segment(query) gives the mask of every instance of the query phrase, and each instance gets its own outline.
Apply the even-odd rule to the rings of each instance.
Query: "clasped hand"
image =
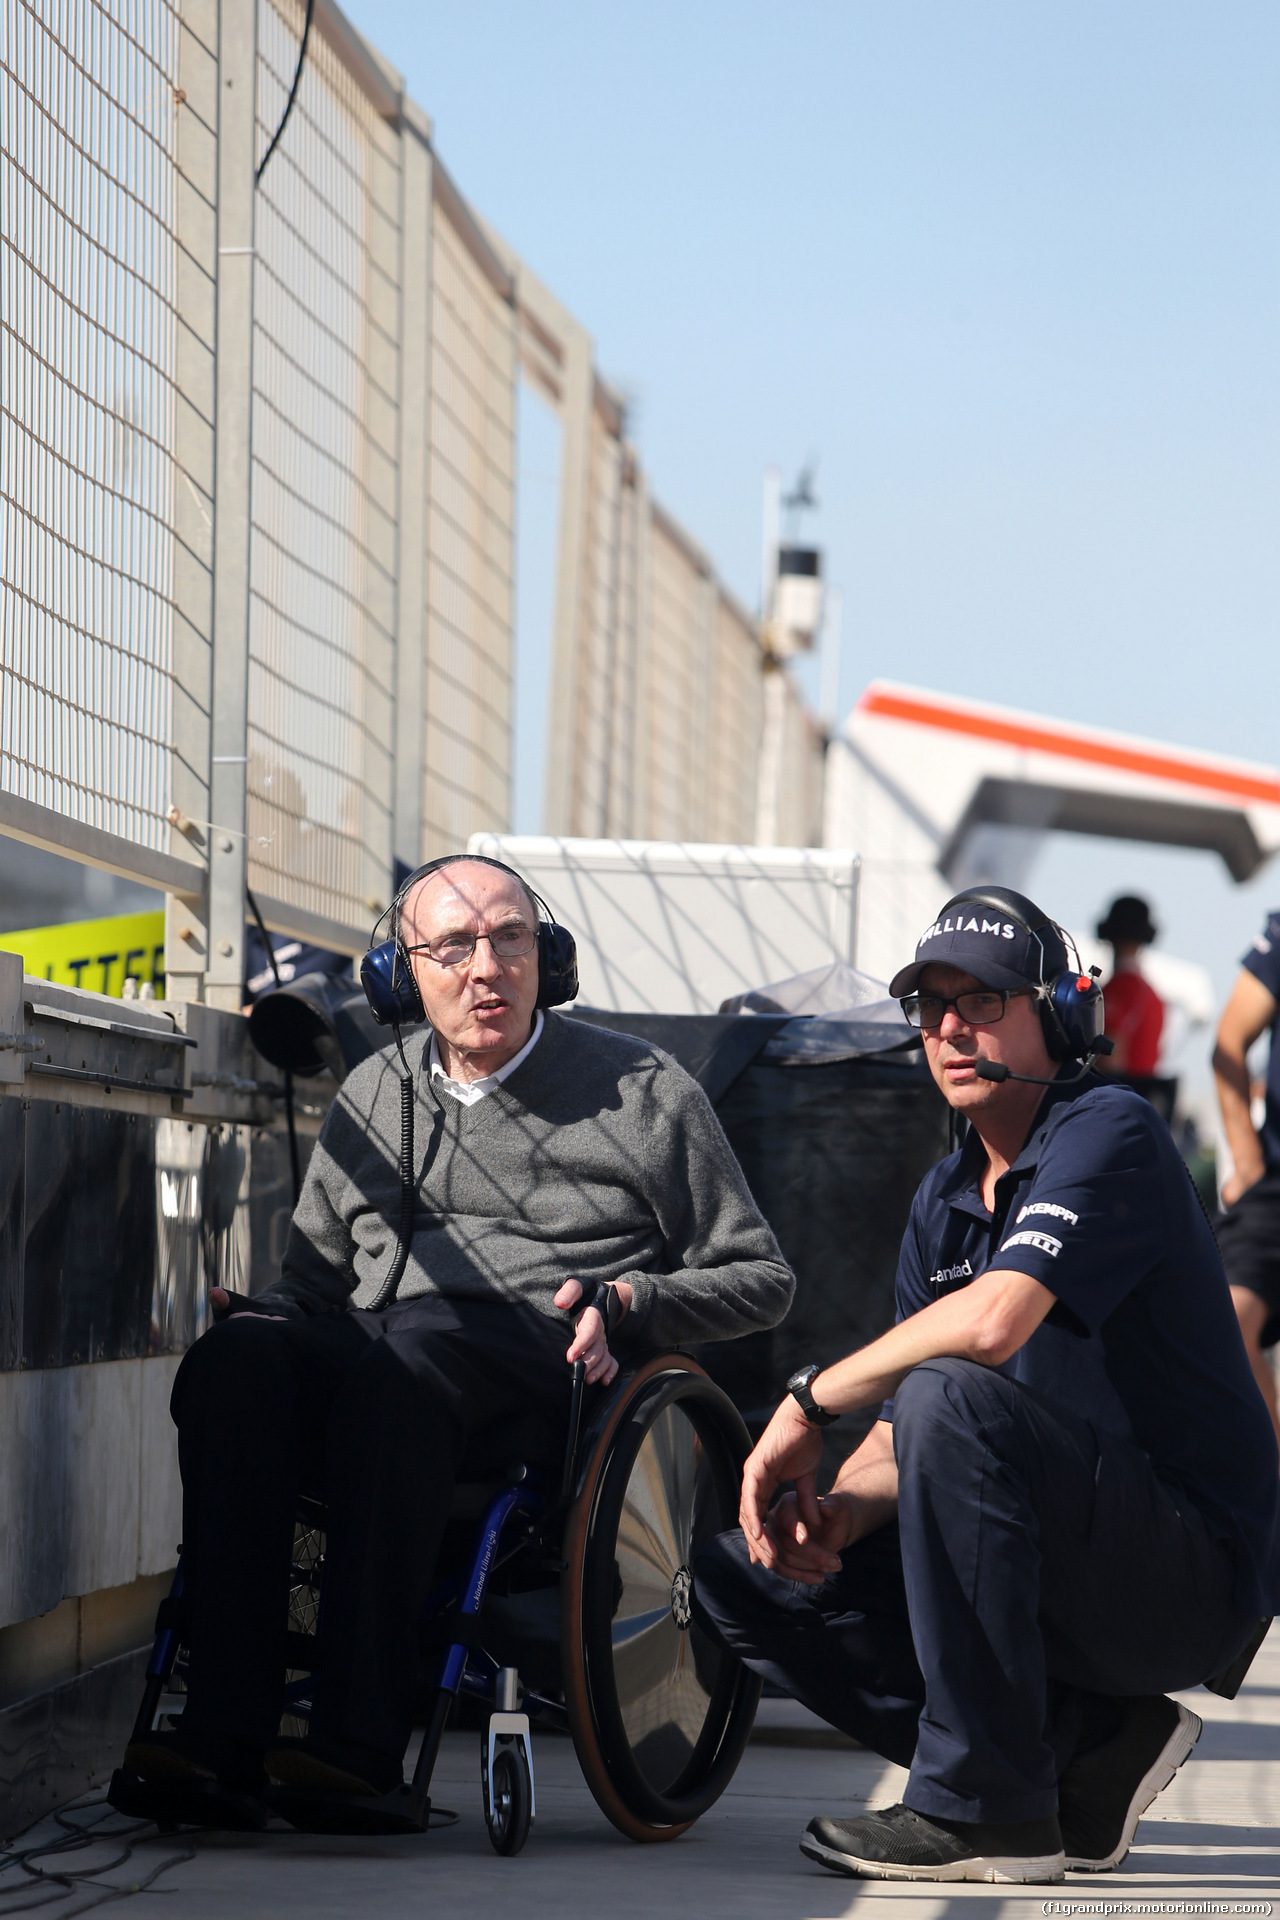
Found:
[[[739,1518],[752,1561],[788,1579],[815,1587],[840,1567],[839,1553],[854,1538],[856,1501],[849,1495],[833,1493],[821,1498],[816,1494],[816,1473],[822,1454],[822,1434],[810,1425],[790,1398],[778,1408],[745,1465]],[[779,1485],[790,1478],[795,1488],[770,1508]]]

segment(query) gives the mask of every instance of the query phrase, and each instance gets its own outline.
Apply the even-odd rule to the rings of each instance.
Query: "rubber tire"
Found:
[[[495,1753],[486,1809],[486,1822],[492,1847],[500,1855],[510,1857],[521,1852],[528,1837],[532,1815],[532,1786],[523,1747],[517,1743],[499,1747]]]

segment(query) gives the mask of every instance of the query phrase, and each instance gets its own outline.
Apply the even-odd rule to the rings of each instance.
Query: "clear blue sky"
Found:
[[[461,187],[595,335],[600,368],[636,397],[636,434],[656,492],[702,541],[743,598],[756,598],[761,470],[819,455],[817,533],[845,602],[844,704],[877,674],[1271,762],[1279,759],[1277,340],[1280,335],[1280,7],[1237,0],[1092,0],[805,4],[485,4],[429,8],[402,0],[349,0],[354,21],[404,72]],[[1067,917],[1093,916],[1111,885],[1150,886],[1172,950],[1206,961],[1224,984],[1280,873],[1242,892],[1206,857],[1065,841],[1043,859],[1034,884]]]

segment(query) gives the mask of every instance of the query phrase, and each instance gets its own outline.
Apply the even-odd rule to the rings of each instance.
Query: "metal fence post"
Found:
[[[177,124],[177,320],[174,440],[173,711],[172,718],[170,851],[188,858],[193,848],[209,858],[209,788],[213,588],[217,252],[218,0],[184,0],[180,31]],[[200,892],[168,893],[166,904],[166,995],[175,999],[200,999],[208,957],[207,884],[200,874]]]
[[[431,256],[434,209],[429,119],[415,103],[405,98],[402,111],[401,300],[401,352],[396,653],[396,720],[393,849],[395,857],[414,867],[423,859],[425,684],[427,637],[428,466],[430,457]]]
[[[211,1005],[235,1009],[241,1005],[245,906],[252,357],[257,0],[219,0],[219,37],[217,346],[212,691],[210,791],[209,947],[206,998]]]
[[[591,510],[594,386],[593,348],[591,338],[572,322],[563,331],[562,436],[557,586],[547,746],[544,832],[557,835],[573,833],[573,787],[581,659],[586,634],[584,621],[585,579]]]

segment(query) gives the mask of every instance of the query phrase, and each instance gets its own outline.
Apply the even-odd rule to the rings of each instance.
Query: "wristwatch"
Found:
[[[812,1380],[823,1370],[818,1364],[811,1364],[796,1371],[787,1381],[787,1389],[799,1406],[807,1422],[814,1427],[823,1428],[833,1423],[839,1416],[818,1406],[812,1396],[811,1388]]]

